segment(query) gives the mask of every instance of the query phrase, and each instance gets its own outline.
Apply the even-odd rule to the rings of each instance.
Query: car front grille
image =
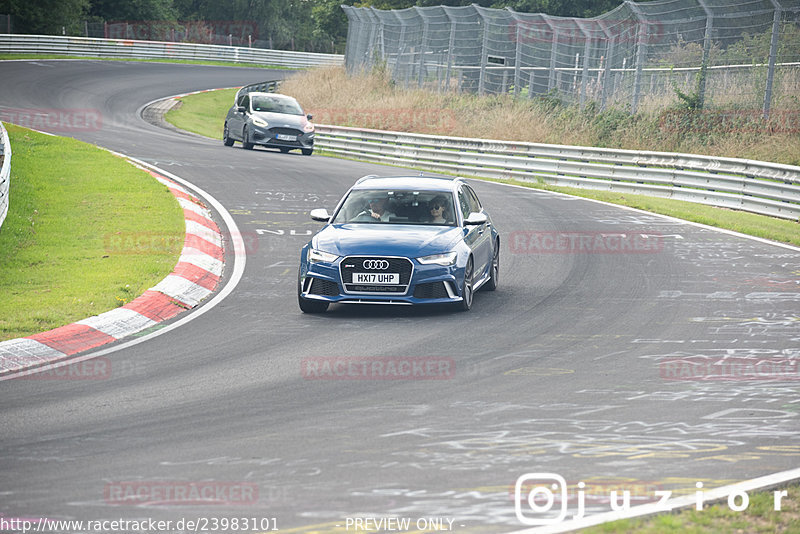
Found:
[[[299,136],[304,133],[302,130],[290,128],[280,127],[269,128],[269,130],[273,135],[278,134],[290,135]]]
[[[448,298],[449,295],[445,286],[445,282],[437,282],[418,284],[415,288],[414,297],[421,299],[431,299]]]
[[[406,258],[367,256],[350,256],[343,259],[340,264],[340,272],[346,293],[367,294],[406,294],[413,270],[412,262]],[[367,284],[353,284],[353,273],[374,273],[378,274],[393,273],[399,274],[399,284],[393,285]],[[371,265],[375,260],[387,263],[378,267]],[[365,267],[364,261],[368,261]]]

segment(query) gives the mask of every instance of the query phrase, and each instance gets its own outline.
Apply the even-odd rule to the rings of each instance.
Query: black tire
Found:
[[[470,257],[465,268],[464,275],[464,280],[461,293],[462,295],[462,301],[458,304],[458,308],[462,311],[469,311],[472,307],[474,295],[474,270],[472,257]]]
[[[313,149],[301,149],[301,153],[306,156],[308,156],[312,155],[313,151]]]
[[[297,285],[298,303],[300,308],[303,313],[313,314],[320,313],[324,313],[330,307],[328,302],[305,299],[301,295],[301,285],[299,273],[298,274],[298,281]]]
[[[223,139],[223,144],[228,147],[233,146],[234,142],[234,139],[230,137],[227,122],[224,124]]]
[[[499,244],[499,240],[495,242],[495,248],[493,256],[492,263],[490,269],[490,278],[483,287],[488,291],[495,291],[498,285],[499,281],[500,250]]]
[[[284,147],[280,147],[279,149],[281,153],[287,153],[291,150],[288,148]]]
[[[242,147],[247,150],[252,150],[254,146],[254,144],[249,141],[249,135],[246,125],[243,129],[242,136]]]

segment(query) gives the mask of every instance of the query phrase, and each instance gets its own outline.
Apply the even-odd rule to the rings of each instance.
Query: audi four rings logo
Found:
[[[362,264],[364,269],[375,270],[385,270],[389,268],[389,261],[385,260],[371,260],[367,259],[369,260],[364,260]]]

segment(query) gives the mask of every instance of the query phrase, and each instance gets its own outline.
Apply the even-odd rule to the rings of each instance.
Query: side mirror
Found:
[[[313,115],[311,114],[307,114],[306,116],[309,121],[313,119]]]
[[[237,106],[237,111],[241,113],[245,113],[246,112],[246,108],[243,106]]]
[[[468,226],[476,225],[480,225],[484,224],[488,222],[488,216],[484,213],[472,212],[463,223]]]
[[[310,212],[310,216],[312,220],[320,222],[324,222],[326,223],[330,221],[330,216],[325,208],[321,208],[319,209],[315,209]]]

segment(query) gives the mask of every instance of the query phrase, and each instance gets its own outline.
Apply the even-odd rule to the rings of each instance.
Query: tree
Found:
[[[129,0],[122,2],[115,0],[91,0],[90,14],[106,21],[135,21],[139,22],[146,21],[174,21],[177,17],[177,11],[173,5],[172,0]]]
[[[85,19],[90,7],[90,0],[6,0],[1,10],[12,17],[13,28],[15,33],[33,34],[62,34],[62,29],[68,34],[77,34],[83,32],[82,24]]]

